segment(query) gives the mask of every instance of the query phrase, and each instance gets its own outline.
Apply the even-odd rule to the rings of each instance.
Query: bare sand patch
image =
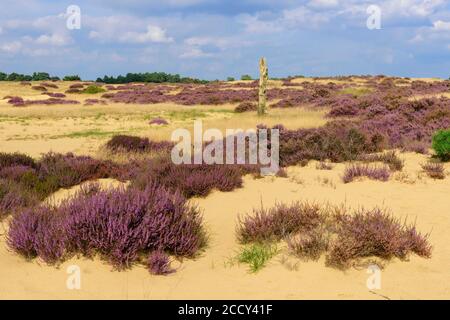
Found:
[[[346,164],[338,164],[331,170],[317,170],[314,161],[307,166],[288,168],[288,178],[267,177],[262,179],[245,178],[244,187],[229,193],[214,192],[205,199],[193,199],[204,211],[205,224],[210,235],[210,243],[199,259],[173,263],[178,269],[176,273],[168,276],[152,276],[141,265],[124,272],[112,271],[110,266],[97,259],[74,258],[57,268],[47,266],[36,261],[28,262],[6,249],[4,231],[0,239],[0,298],[41,299],[45,298],[68,299],[241,299],[386,299],[448,299],[450,292],[450,249],[448,245],[450,241],[450,216],[449,208],[450,178],[438,181],[423,177],[412,183],[405,183],[392,179],[387,182],[363,180],[347,184],[342,184],[341,177]],[[250,274],[246,265],[228,264],[239,248],[235,235],[236,222],[239,214],[244,214],[261,205],[270,206],[278,202],[290,202],[296,200],[316,201],[321,203],[342,204],[355,208],[381,206],[389,208],[396,217],[406,218],[412,222],[416,221],[418,229],[423,232],[431,232],[430,241],[434,248],[432,258],[428,259],[411,256],[408,262],[394,260],[387,263],[382,273],[381,290],[370,291],[365,284],[369,275],[366,269],[350,269],[345,272],[326,267],[323,257],[317,262],[304,262],[287,256],[281,245],[281,253],[271,260],[267,267],[255,274]],[[427,160],[426,156],[409,153],[399,155],[405,160],[405,173],[416,178],[420,172],[420,164]],[[74,264],[81,268],[81,290],[70,290],[66,289],[67,267]],[[323,177],[333,181],[334,187],[320,182]],[[448,172],[450,165],[445,164]]]

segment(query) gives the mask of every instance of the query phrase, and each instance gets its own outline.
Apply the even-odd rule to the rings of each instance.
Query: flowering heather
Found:
[[[329,240],[326,234],[323,229],[317,228],[319,229],[314,229],[308,232],[298,233],[295,235],[290,237],[286,240],[288,245],[289,251],[296,256],[303,259],[308,260],[318,260],[322,254],[328,249],[328,244]]]
[[[164,186],[170,190],[175,191],[180,191],[185,197],[190,198],[196,196],[204,197],[208,195],[213,189],[217,189],[223,192],[231,191],[242,186],[242,175],[248,173],[249,168],[247,166],[233,165],[184,164],[177,165],[173,164],[170,158],[162,158],[151,161],[140,169],[132,180],[132,185],[144,190],[148,184],[155,183]]]
[[[445,179],[445,171],[444,167],[441,163],[437,163],[429,162],[428,163],[422,164],[421,167],[424,172],[431,178],[436,179]]]
[[[81,89],[85,86],[81,83],[77,83],[70,85],[69,89]]]
[[[147,266],[149,270],[150,273],[156,275],[166,275],[175,272],[175,270],[170,267],[170,260],[169,256],[165,253],[161,251],[157,250],[158,251],[151,252],[149,255],[147,262]]]
[[[336,240],[330,245],[330,249],[326,259],[327,265],[343,268],[349,267],[353,261],[362,258],[375,256],[385,259],[390,259],[394,257],[401,259],[406,259],[407,255],[411,252],[423,257],[429,258],[431,255],[431,247],[426,236],[421,235],[414,226],[409,226],[401,222],[388,213],[381,209],[377,208],[371,210],[360,210],[353,214],[342,214],[336,217],[338,224]]]
[[[345,168],[344,174],[342,178],[345,184],[353,181],[357,178],[366,177],[373,180],[386,181],[390,178],[390,170],[386,167],[382,167],[372,166],[365,164],[351,164]]]
[[[122,135],[116,135],[109,140],[106,144],[106,148],[113,152],[165,152],[169,151],[173,148],[174,144],[168,141],[152,141],[147,138],[142,138],[134,136]]]
[[[41,179],[51,180],[57,188],[65,188],[80,184],[81,182],[93,179],[105,178],[108,177],[110,167],[109,163],[100,161],[87,156],[76,156],[72,153],[62,154],[51,153],[44,154],[39,163],[39,170],[38,172]]]
[[[44,82],[45,83],[42,83],[39,85],[47,88],[52,88],[56,89],[59,87],[56,84]]]
[[[41,85],[39,86],[34,86],[30,87],[34,90],[39,91],[47,91],[47,88]]]
[[[384,153],[378,154],[365,154],[358,157],[358,160],[366,162],[382,162],[387,165],[389,166],[390,170],[395,171],[400,171],[402,170],[404,165],[404,161],[399,158],[395,151],[389,151]]]
[[[248,102],[242,102],[236,107],[234,111],[237,113],[241,113],[251,111],[256,111],[257,109],[257,107],[256,103]]]
[[[84,105],[91,105],[100,104],[105,105],[108,103],[104,100],[98,99],[87,99],[84,101]]]
[[[288,130],[280,126],[280,161],[282,166],[293,165],[297,164],[304,160],[316,160],[323,161],[328,159],[334,162],[338,162],[356,159],[361,154],[380,151],[383,143],[383,138],[375,134],[371,135],[360,131],[350,122],[340,121],[336,121],[316,129],[308,129]]]
[[[6,167],[15,166],[25,166],[29,167],[36,168],[37,165],[33,158],[32,158],[27,155],[19,153],[14,153],[10,154],[8,153],[0,152],[0,169],[2,169]]]
[[[152,125],[167,125],[168,123],[168,121],[162,118],[158,117],[156,118],[154,118],[149,121],[149,124]]]
[[[421,235],[413,225],[408,225],[395,218],[388,211],[377,208],[370,210],[361,209],[355,212],[347,212],[347,208],[343,206],[329,206],[311,205],[307,203],[297,202],[291,205],[280,204],[268,209],[255,210],[253,214],[240,219],[237,228],[237,238],[242,243],[256,243],[283,240],[287,242],[290,253],[303,259],[317,260],[322,254],[326,252],[326,265],[346,269],[362,258],[379,257],[385,259],[390,259],[394,257],[404,260],[411,252],[428,259],[431,255],[432,248],[428,241],[428,235]]]
[[[36,174],[36,170],[31,167],[22,165],[13,165],[15,166],[0,167],[0,179],[6,179],[11,180],[16,182],[20,182],[24,175],[31,174]]]
[[[65,98],[66,96],[65,94],[61,93],[43,93],[53,98]]]
[[[10,97],[8,101],[8,103],[13,105],[14,106],[18,107],[23,106],[25,106],[25,103],[23,98],[19,97]]]
[[[70,94],[76,94],[81,93],[81,90],[80,89],[72,88],[73,89],[69,89],[65,91],[65,93]]]
[[[27,207],[35,205],[38,203],[38,199],[33,193],[28,190],[24,188],[19,184],[11,180],[4,179],[0,179],[0,218],[6,216],[14,211]]]
[[[280,240],[298,232],[306,232],[318,227],[323,223],[324,219],[323,212],[319,205],[314,204],[295,202],[290,205],[282,204],[278,204],[268,209],[263,208],[254,210],[252,215],[244,216],[239,219],[237,230],[237,237],[241,243],[257,242],[261,242],[273,240]]]
[[[46,105],[67,104],[78,104],[81,103],[75,100],[67,100],[59,98],[54,98],[52,97],[48,99],[38,100],[23,100],[23,98],[18,97],[14,97],[7,102],[15,106],[19,106],[38,105]]]
[[[184,198],[177,193],[173,194],[158,186],[152,185],[142,191],[122,188],[106,191],[99,191],[89,195],[81,193],[64,202],[57,208],[45,206],[25,210],[12,218],[8,235],[8,244],[11,249],[28,258],[32,258],[38,256],[48,263],[55,263],[73,254],[82,254],[89,257],[98,254],[106,259],[117,269],[124,269],[139,261],[140,255],[157,250],[165,251],[180,257],[192,257],[204,246],[206,239],[202,225],[202,218],[197,208],[189,205]]]

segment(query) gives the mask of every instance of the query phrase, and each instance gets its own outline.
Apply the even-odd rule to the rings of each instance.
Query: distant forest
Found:
[[[155,83],[206,83],[209,81],[186,77],[182,77],[178,74],[170,74],[163,72],[154,72],[150,73],[146,73],[128,73],[124,76],[120,75],[116,77],[105,76],[96,80],[97,82],[101,82],[109,84],[121,84],[134,82]]]
[[[146,73],[128,73],[124,76],[120,75],[116,77],[106,75],[102,78],[97,78],[96,82],[100,82],[110,84],[122,84],[134,82],[161,83],[206,83],[209,81],[186,77],[182,77],[178,74],[170,74],[163,72],[148,72]],[[60,80],[62,79],[56,76],[52,76],[48,73],[44,72],[35,72],[31,75],[20,74],[15,72],[8,74],[0,71],[0,81],[43,81]],[[79,81],[82,79],[77,75],[67,75],[61,80],[66,81]]]

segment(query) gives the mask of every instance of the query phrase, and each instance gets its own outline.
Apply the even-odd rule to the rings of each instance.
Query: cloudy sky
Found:
[[[53,1],[49,0],[0,0],[0,71],[27,73],[46,71],[54,75],[77,74],[86,79],[129,72],[162,71],[207,79],[223,79],[229,76],[238,77],[242,74],[258,74],[258,57],[266,55],[271,76],[278,77],[303,74],[315,76],[357,74],[383,74],[405,76],[434,76],[446,78],[450,77],[450,0],[306,0],[92,0]],[[370,5],[377,5],[381,10],[381,29],[369,29],[366,24],[370,14],[366,11]],[[67,13],[68,5],[77,5],[81,10],[81,29],[67,29],[67,20],[74,21]]]

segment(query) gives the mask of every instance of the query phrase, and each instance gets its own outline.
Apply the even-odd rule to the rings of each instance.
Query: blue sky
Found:
[[[46,71],[55,75],[78,74],[86,79],[94,79],[98,76],[123,74],[129,72],[162,71],[207,79],[223,79],[229,76],[238,77],[242,74],[256,75],[258,71],[258,57],[265,56],[268,61],[270,75],[276,77],[300,74],[314,76],[360,74],[382,74],[406,76],[449,78],[450,74],[450,0],[306,0],[226,0],[75,0],[69,1],[31,0],[1,0],[0,21],[0,71],[27,73]],[[81,29],[69,30],[66,26],[68,5],[78,5],[81,10]],[[370,15],[366,9],[371,5],[377,5],[381,11],[381,29],[368,30],[366,23]]]

